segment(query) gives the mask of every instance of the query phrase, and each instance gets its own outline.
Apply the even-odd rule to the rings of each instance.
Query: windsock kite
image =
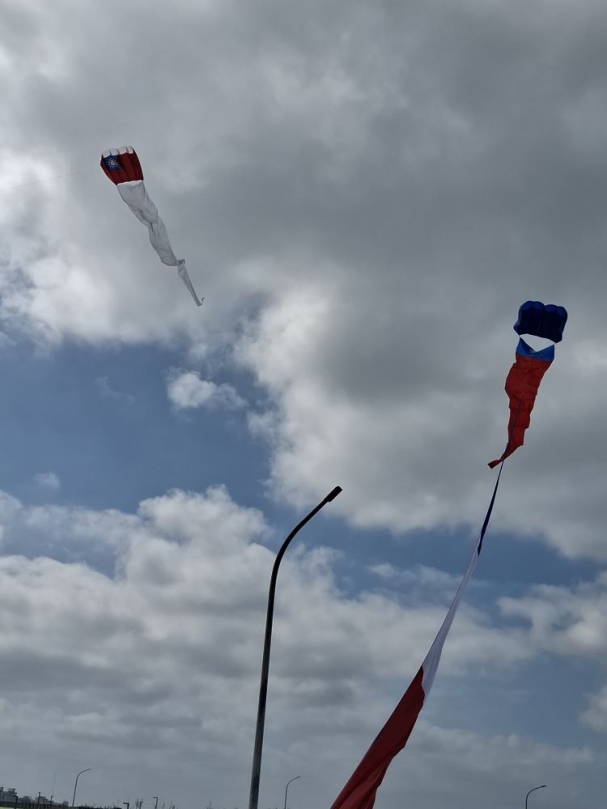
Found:
[[[516,351],[516,359],[508,374],[505,385],[505,389],[509,399],[510,416],[508,428],[508,444],[501,457],[490,462],[489,466],[493,468],[501,463],[519,447],[523,445],[525,432],[530,424],[530,416],[542,378],[554,359],[554,344],[535,352],[521,336]],[[518,319],[513,328],[520,335],[526,334],[548,339],[554,343],[561,342],[568,315],[564,308],[550,304],[546,305],[538,301],[527,301],[520,307]]]
[[[523,434],[529,425],[530,415],[541,379],[554,357],[554,344],[540,351],[534,351],[521,338],[517,351],[516,361],[507,377],[506,390],[510,398],[510,411],[509,440],[503,455],[489,466],[501,465],[478,539],[467,568],[446,616],[433,643],[420,668],[402,698],[330,809],[372,809],[375,803],[376,793],[393,759],[405,746],[431,689],[439,664],[444,644],[467,585],[476,567],[494,505],[505,459],[523,443]],[[520,307],[518,320],[514,327],[516,333],[533,335],[560,342],[568,315],[564,308],[529,300]]]
[[[179,276],[191,294],[197,306],[201,306],[202,302],[198,297],[190,280],[184,261],[176,258],[173,252],[164,223],[159,216],[156,206],[149,197],[143,181],[143,173],[139,159],[133,148],[129,147],[114,148],[103,152],[100,164],[105,174],[116,186],[121,197],[140,222],[148,228],[150,241],[162,262],[166,265],[176,267]]]

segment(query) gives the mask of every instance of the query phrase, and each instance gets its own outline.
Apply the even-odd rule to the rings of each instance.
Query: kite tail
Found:
[[[185,261],[179,259],[178,266],[178,275],[181,279],[193,298],[197,306],[201,306],[204,299],[205,298],[199,299],[196,293],[185,266]]]
[[[170,243],[165,224],[158,214],[158,210],[148,194],[143,181],[124,182],[116,186],[122,198],[139,221],[147,227],[151,244],[162,262],[168,266],[176,267],[178,275],[190,293],[197,306],[201,306],[202,302],[197,295],[186,268],[185,261],[177,259]]]
[[[422,665],[397,706],[375,739],[343,789],[330,809],[373,809],[377,792],[392,760],[405,746],[413,729],[434,681],[445,641],[468,583],[476,567],[493,511],[504,465],[503,459],[482,525],[479,536],[466,570],[445,618],[431,647]]]

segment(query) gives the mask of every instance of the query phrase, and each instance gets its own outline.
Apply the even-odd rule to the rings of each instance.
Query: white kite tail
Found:
[[[482,550],[484,539],[492,514],[505,462],[502,460],[490,501],[481,529],[478,542],[473,551],[468,565],[447,614],[431,647],[422,665],[423,676],[422,685],[425,696],[427,697],[435,678],[445,641],[469,581],[472,576],[477,565],[480,554]]]
[[[477,565],[480,551],[479,546],[475,546],[467,568],[446,616],[422,665],[423,676],[422,685],[425,696],[427,697],[434,681],[446,639],[469,581]]]
[[[141,180],[121,183],[116,186],[122,198],[140,222],[148,228],[150,242],[162,262],[166,265],[176,267],[179,276],[192,296],[197,306],[201,306],[202,302],[198,297],[191,282],[185,265],[185,261],[177,259],[173,252],[163,220],[159,217],[158,210],[150,198],[143,182]]]

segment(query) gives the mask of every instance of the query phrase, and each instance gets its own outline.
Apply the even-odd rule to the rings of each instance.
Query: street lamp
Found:
[[[157,809],[158,804],[158,800],[159,800],[157,796],[153,796],[153,798],[155,801],[155,805],[154,809]]]
[[[287,809],[287,796],[289,784],[293,781],[299,779],[302,775],[298,775],[287,782],[285,789],[285,794],[284,809]]]
[[[73,793],[72,807],[74,807],[75,802],[76,792],[78,781],[79,778],[82,774],[91,770],[91,768],[86,768],[86,769],[78,773],[76,777],[75,782]]]
[[[529,791],[526,796],[525,801],[525,809],[528,809],[528,800],[529,796],[532,792],[546,787],[548,785],[541,785],[539,786],[534,788]]]
[[[338,485],[292,530],[283,543],[277,555],[273,566],[270,583],[267,610],[258,707],[250,791],[249,809],[258,809],[258,804],[261,762],[264,730],[270,656],[275,590],[278,570],[286,549],[299,531],[328,503],[333,501],[342,490]]]

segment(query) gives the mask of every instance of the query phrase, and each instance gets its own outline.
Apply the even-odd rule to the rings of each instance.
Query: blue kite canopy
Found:
[[[563,333],[568,316],[567,312],[564,307],[551,304],[546,305],[539,301],[527,301],[521,305],[518,315],[518,319],[514,326],[514,330],[520,335],[527,334],[548,339],[556,343],[562,341]]]

